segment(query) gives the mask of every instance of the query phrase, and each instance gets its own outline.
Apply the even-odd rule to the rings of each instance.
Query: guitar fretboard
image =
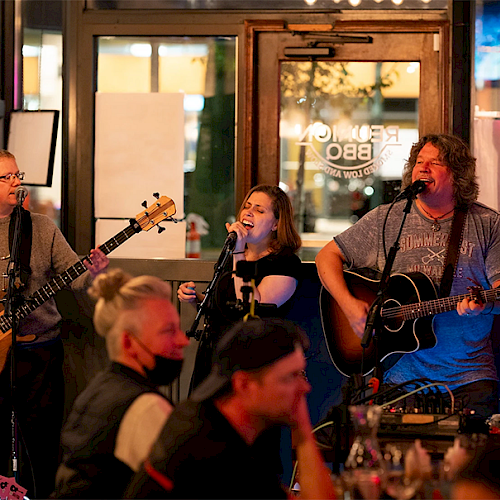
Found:
[[[45,302],[51,298],[59,291],[67,287],[87,270],[84,264],[85,260],[90,259],[88,255],[62,273],[52,279],[44,286],[28,298],[16,311],[16,317],[18,321],[24,318]],[[115,249],[135,234],[141,231],[141,227],[135,219],[131,219],[128,227],[98,247],[106,255]],[[0,317],[0,328],[4,334],[12,328],[12,318],[2,314]]]
[[[457,304],[466,298],[470,300],[475,299],[477,294],[474,292],[455,296],[446,297],[429,301],[419,302],[393,307],[383,308],[381,314],[383,318],[409,320],[446,312],[456,309]],[[478,292],[483,303],[494,302],[500,298],[500,289],[492,289],[490,290],[481,290]]]

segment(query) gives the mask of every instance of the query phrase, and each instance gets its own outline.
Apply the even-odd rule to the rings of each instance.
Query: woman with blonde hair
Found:
[[[168,385],[179,376],[183,359],[183,349],[189,342],[184,333],[180,330],[178,313],[170,301],[171,289],[167,283],[154,276],[141,276],[133,278],[117,268],[98,277],[88,291],[97,301],[94,316],[95,331],[106,339],[106,346],[111,363],[105,370],[97,374],[76,400],[61,436],[63,460],[57,472],[55,498],[121,498],[130,478],[147,456],[173,408],[172,403],[157,390],[160,385]]]

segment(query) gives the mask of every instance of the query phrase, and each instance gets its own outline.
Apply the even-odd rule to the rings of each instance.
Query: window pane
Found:
[[[481,112],[497,112],[497,116],[500,117],[500,2],[483,2],[479,1],[477,7],[476,28],[475,45],[475,78],[477,111],[481,114]]]
[[[476,5],[475,62],[475,89],[474,138],[474,154],[477,159],[477,171],[480,188],[479,201],[496,209],[500,207],[499,173],[500,167],[500,161],[498,153],[498,145],[500,141],[500,2],[478,1]]]
[[[145,92],[184,93],[184,144],[185,148],[184,167],[185,214],[189,221],[194,220],[201,235],[202,257],[208,259],[217,256],[226,236],[225,224],[234,214],[235,197],[234,192],[235,95],[236,39],[232,37],[101,37],[98,41],[98,92],[137,93]],[[184,214],[177,213],[175,217],[182,218]]]
[[[418,140],[418,123],[419,63],[327,62],[321,61],[309,62],[284,62],[281,67],[280,182],[293,201],[299,229],[303,238],[302,260],[313,260],[316,253],[326,242],[355,222],[369,210],[382,203],[392,201],[395,189],[399,189],[403,166],[412,143]]]
[[[60,223],[61,199],[61,146],[62,128],[61,124],[62,116],[62,33],[30,28],[23,28],[23,110],[60,110],[59,122],[54,163],[52,183],[51,187],[43,187],[29,186],[31,180],[27,177],[24,182],[29,187],[30,199],[30,210],[37,213],[42,213],[50,217],[59,227]]]

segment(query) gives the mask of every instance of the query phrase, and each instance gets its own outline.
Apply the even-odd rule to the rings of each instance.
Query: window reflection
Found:
[[[281,114],[280,129],[281,151],[280,179],[282,187],[287,191],[294,205],[298,226],[304,240],[303,259],[312,260],[317,250],[335,235],[347,228],[375,206],[392,200],[395,190],[399,188],[403,166],[412,143],[418,139],[418,105],[420,65],[416,62],[404,63],[394,62],[389,63],[310,61],[304,62],[288,61],[281,65]]]

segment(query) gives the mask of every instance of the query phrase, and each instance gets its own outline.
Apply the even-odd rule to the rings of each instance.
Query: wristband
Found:
[[[238,252],[233,252],[233,255],[242,254],[246,253],[244,252],[246,251],[240,251]]]

